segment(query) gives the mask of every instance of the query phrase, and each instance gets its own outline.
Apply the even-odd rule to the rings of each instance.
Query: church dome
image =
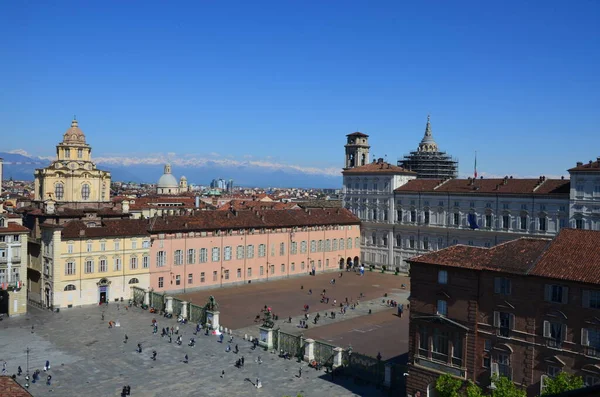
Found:
[[[64,134],[63,139],[63,143],[68,144],[81,144],[86,145],[85,136],[83,132],[78,126],[78,123],[76,119],[74,119],[71,124],[71,126]]]
[[[164,167],[164,174],[160,177],[158,181],[157,188],[161,189],[165,188],[167,189],[172,188],[176,188],[180,187],[176,179],[172,174],[171,172],[171,168],[170,164],[166,164]]]
[[[173,175],[171,174],[163,174],[159,179],[157,186],[159,188],[177,188],[179,185],[177,181]]]

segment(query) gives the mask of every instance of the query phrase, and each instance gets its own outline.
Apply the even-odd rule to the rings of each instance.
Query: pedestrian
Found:
[[[46,371],[50,369],[50,364],[49,360],[46,360],[44,368],[44,371]]]
[[[52,377],[53,376],[49,375],[47,377],[47,385],[49,386],[51,385],[51,381]]]
[[[184,361],[183,362],[187,364],[188,362],[188,354],[185,354],[184,359]]]
[[[256,383],[256,388],[262,388],[262,384],[260,378],[257,378]]]
[[[230,352],[231,350],[231,348],[229,344],[228,344],[226,348],[226,352]]]
[[[219,339],[219,343],[223,343],[224,335],[222,334],[220,334]]]
[[[128,384],[126,387],[127,389],[126,393],[128,396],[131,395],[131,388]]]
[[[31,330],[32,335],[34,332],[34,325],[32,325]]]
[[[105,315],[103,311],[101,314],[101,320],[104,321],[105,319]]]
[[[222,370],[221,377],[222,378],[224,378],[225,374],[225,370]]]
[[[299,370],[299,372],[298,377],[301,378],[302,376],[302,368],[300,365]]]
[[[124,339],[124,343],[127,343],[128,339],[127,333],[126,335],[125,333]]]
[[[5,375],[7,374],[7,362],[5,361],[4,360],[3,365],[2,374]]]
[[[137,346],[138,353],[142,353],[142,348],[141,343],[138,343]]]
[[[123,386],[121,394],[121,397],[126,397],[127,395],[127,386]]]
[[[377,357],[376,357],[378,361],[381,361],[382,357],[381,353],[379,352],[378,351]]]
[[[239,353],[238,343],[237,345],[236,343],[234,353],[237,354]]]
[[[22,370],[20,366],[18,366],[17,374],[19,377],[22,373]]]
[[[172,343],[172,336],[169,336],[169,343]]]
[[[158,353],[154,350],[152,354],[152,360],[156,361],[157,354]]]

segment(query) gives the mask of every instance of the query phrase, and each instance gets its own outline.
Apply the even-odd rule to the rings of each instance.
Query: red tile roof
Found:
[[[142,219],[120,219],[118,220],[109,220],[105,221],[99,226],[88,227],[86,222],[77,220],[71,221],[63,225],[63,229],[61,234],[63,239],[89,238],[108,237],[131,236],[141,236],[148,235],[147,229],[149,228],[148,220]],[[42,226],[46,226],[44,223]]]
[[[182,216],[157,218],[152,227],[152,232],[177,232],[211,230],[219,230],[249,228],[262,228],[295,227],[323,225],[357,225],[361,222],[356,216],[346,209],[312,209],[308,210],[269,210],[255,211],[251,210],[241,211],[200,211],[190,216]]]
[[[356,167],[343,170],[342,175],[356,174],[371,174],[375,173],[380,174],[399,174],[416,175],[416,173],[383,161],[384,162],[375,162],[367,164],[363,166]]]
[[[23,387],[17,382],[8,376],[0,376],[0,390],[2,397],[31,397],[32,395]]]
[[[408,182],[395,190],[395,192],[406,193],[416,192],[439,193],[497,194],[518,194],[551,195],[557,194],[568,195],[570,187],[570,181],[567,179],[520,179],[503,178],[501,179],[461,179],[433,180],[415,179]]]
[[[288,202],[287,203],[274,201],[268,201],[266,202],[262,201],[240,200],[232,200],[226,203],[225,203],[218,208],[219,211],[227,211],[232,209],[237,210],[247,210],[251,209],[256,210],[266,210],[271,209],[276,210],[293,209],[297,209],[299,208],[297,204]]]
[[[541,257],[530,274],[538,276],[589,283],[600,284],[600,231],[583,230],[573,229],[562,229],[559,234],[554,240],[548,249]]]
[[[522,238],[488,248],[460,245],[453,246],[434,252],[414,257],[408,260],[411,263],[421,263],[477,270],[487,270],[514,273],[526,274],[539,256],[549,244],[551,240],[547,239]]]
[[[27,233],[30,231],[27,227],[17,224],[19,223],[13,222],[8,222],[5,227],[0,227],[0,234],[7,233]]]
[[[600,156],[599,158],[598,156],[597,161],[591,161],[586,164],[580,163],[577,164],[577,166],[568,170],[570,172],[576,171],[577,172],[600,172]]]
[[[91,238],[142,235],[161,232],[180,232],[222,230],[246,228],[261,228],[296,227],[322,225],[360,225],[360,220],[347,209],[311,209],[309,210],[255,210],[235,211],[199,211],[192,215],[156,217],[149,219],[124,219],[103,221],[101,225],[88,227],[85,221],[75,220],[69,222],[62,226],[62,239]],[[55,228],[59,226],[45,223],[41,227]]]

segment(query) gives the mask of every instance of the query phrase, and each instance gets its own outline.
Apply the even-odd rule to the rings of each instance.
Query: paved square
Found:
[[[133,396],[266,396],[279,397],[301,393],[306,397],[317,396],[379,396],[381,392],[372,387],[357,385],[352,380],[344,378],[332,383],[329,376],[291,360],[284,360],[262,350],[252,351],[248,342],[236,338],[232,347],[237,343],[240,349],[239,355],[225,352],[226,344],[218,343],[215,336],[197,335],[195,348],[186,346],[193,331],[193,325],[180,326],[184,344],[180,346],[152,333],[151,322],[153,315],[139,308],[117,310],[117,304],[112,303],[107,306],[76,308],[54,313],[31,308],[27,317],[6,318],[0,324],[0,361],[7,361],[9,374],[15,373],[19,364],[26,372],[27,364],[26,348],[30,347],[29,370],[42,369],[46,360],[51,363],[52,386],[46,386],[44,371],[40,381],[31,385],[30,390],[34,396],[74,396],[78,395],[101,396],[119,396],[123,385],[131,385]],[[159,329],[165,326],[177,326],[176,321],[157,316]],[[234,367],[235,359],[243,355],[246,365],[241,370]],[[108,320],[118,321],[121,327],[108,329]],[[259,376],[264,386],[257,390],[252,384]],[[142,342],[143,351],[140,355],[135,350],[137,342]],[[158,352],[157,360],[152,362],[151,353],[154,349]],[[189,354],[190,364],[182,363],[185,353]],[[301,379],[296,376],[301,365],[303,370]],[[259,365],[255,361],[259,355],[264,363]],[[128,343],[123,343],[125,334],[129,337]],[[221,370],[225,370],[225,378],[221,378]],[[100,319],[103,311],[106,320]],[[18,380],[24,382],[24,374]]]

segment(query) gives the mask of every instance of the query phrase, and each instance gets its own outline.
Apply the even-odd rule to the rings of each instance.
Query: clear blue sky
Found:
[[[0,6],[0,136],[0,151],[22,148],[35,155],[50,155],[75,113],[97,156],[169,153],[201,155],[213,152],[239,159],[247,155],[305,166],[342,166],[345,135],[358,129],[371,135],[372,153],[393,160],[416,147],[423,134],[427,113],[431,113],[434,136],[441,148],[461,159],[461,175],[472,172],[474,150],[478,151],[479,172],[501,175],[558,175],[577,161],[586,161],[600,155],[600,1],[591,0],[561,1],[212,1],[4,1]]]

